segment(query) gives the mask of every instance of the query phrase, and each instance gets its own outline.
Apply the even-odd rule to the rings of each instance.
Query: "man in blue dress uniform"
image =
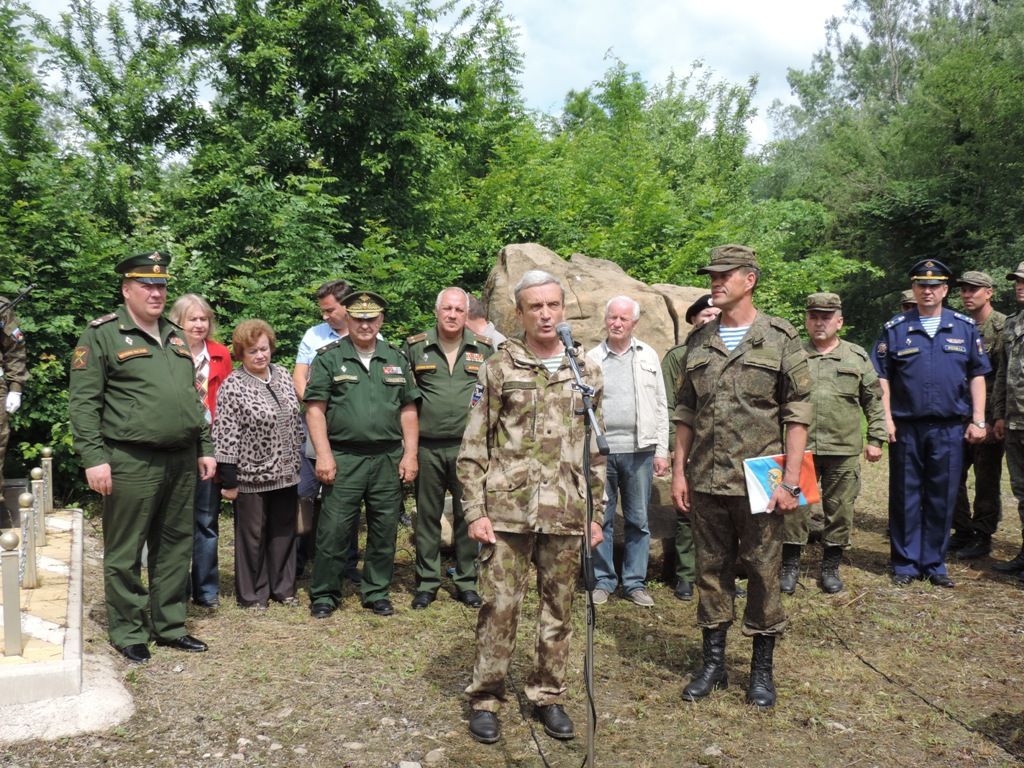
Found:
[[[915,578],[927,579],[936,586],[953,587],[944,562],[962,468],[964,439],[973,444],[985,439],[985,375],[991,370],[978,329],[971,317],[943,308],[951,273],[945,265],[931,258],[916,263],[910,272],[916,307],[887,321],[871,355],[881,383],[890,451],[890,486],[889,515],[893,584],[904,587]]]

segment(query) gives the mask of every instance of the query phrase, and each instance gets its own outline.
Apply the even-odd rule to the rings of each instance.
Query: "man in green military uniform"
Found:
[[[725,662],[726,633],[735,616],[733,591],[737,554],[746,568],[748,583],[742,633],[754,637],[747,702],[761,709],[774,706],[776,695],[772,676],[775,639],[783,633],[786,621],[779,590],[783,522],[780,515],[797,509],[802,458],[813,410],[807,361],[797,332],[787,321],[760,313],[751,300],[760,275],[755,250],[740,244],[712,248],[710,264],[698,271],[710,274],[713,303],[723,314],[687,337],[682,381],[673,418],[677,426],[673,473],[672,499],[681,511],[691,515],[698,562],[698,621],[703,631],[703,666],[684,689],[683,699],[694,702],[727,685]],[[767,504],[768,514],[752,514],[746,492],[743,459],[785,453],[783,477]]]
[[[16,315],[10,301],[0,296],[0,377],[0,399],[3,403],[3,407],[0,411],[0,492],[3,488],[3,465],[10,436],[9,416],[16,412],[21,404],[23,386],[28,377],[26,358],[25,338]],[[4,526],[9,524],[4,520],[7,512],[1,492],[0,495],[0,520]]]
[[[887,435],[878,377],[866,351],[859,346],[838,338],[843,322],[841,298],[835,293],[814,293],[807,297],[805,323],[810,338],[804,345],[812,382],[811,396],[815,417],[808,433],[807,449],[813,453],[816,472],[820,482],[825,524],[822,535],[824,549],[819,582],[823,591],[832,594],[843,590],[839,569],[842,551],[849,547],[855,502],[860,489],[860,452],[870,463],[879,461]],[[783,555],[780,583],[781,592],[793,594],[798,579],[801,550],[808,542],[811,507],[806,506],[785,516]],[[862,414],[867,420],[868,441],[865,447],[861,427]]]
[[[677,599],[685,601],[693,600],[693,583],[696,577],[696,563],[691,525],[687,516],[678,514],[675,540],[676,562],[676,582],[674,594]],[[662,370],[666,393],[668,411],[670,418],[675,409],[678,390],[681,385],[682,368],[686,347],[685,343],[672,347],[662,359]],[[711,305],[711,294],[706,294],[691,304],[685,312],[685,320],[695,330],[717,317],[721,310]],[[670,420],[669,448],[675,448],[675,424]]]
[[[515,288],[516,314],[525,336],[506,340],[481,370],[457,463],[471,539],[481,543],[479,581],[483,604],[477,621],[476,656],[471,684],[466,688],[472,711],[468,729],[475,740],[490,744],[501,738],[496,713],[506,697],[505,684],[531,568],[535,564],[539,604],[534,664],[523,689],[548,735],[560,739],[574,739],[574,725],[562,705],[572,632],[572,604],[586,524],[587,487],[594,497],[594,517],[588,533],[592,549],[603,540],[605,457],[592,452],[589,477],[583,474],[584,424],[577,411],[581,403],[565,350],[555,329],[564,317],[564,288],[555,276],[540,270],[527,270]],[[595,390],[593,406],[599,408],[604,384],[600,367],[585,360],[577,344],[577,355],[584,382]]]
[[[148,640],[189,652],[206,651],[206,644],[186,633],[186,587],[192,550],[194,488],[198,469],[200,479],[212,478],[216,469],[204,406],[195,387],[192,357],[179,328],[162,316],[166,299],[169,256],[155,251],[132,256],[118,264],[124,304],[112,313],[92,321],[82,333],[70,364],[69,408],[75,448],[80,453],[89,487],[103,496],[104,579],[109,639],[130,662],[143,663],[149,659]],[[148,545],[148,593],[141,579],[142,546]]]
[[[462,288],[450,287],[440,292],[435,303],[436,326],[422,333],[408,337],[404,351],[421,395],[419,406],[419,471],[416,481],[417,515],[415,537],[416,559],[416,593],[412,601],[412,609],[424,609],[435,600],[441,579],[441,524],[446,490],[452,494],[453,540],[456,558],[454,581],[457,600],[472,608],[480,608],[481,600],[476,590],[476,543],[468,538],[462,503],[462,490],[455,472],[456,462],[479,370],[492,351],[491,339],[475,334],[467,328],[468,296]]]
[[[1001,518],[1001,482],[1004,447],[1002,440],[996,438],[994,426],[995,418],[994,388],[1003,362],[1002,334],[1007,320],[1006,315],[994,309],[991,304],[994,283],[990,275],[980,271],[967,271],[957,281],[964,308],[976,324],[992,369],[985,377],[986,392],[985,439],[979,443],[964,443],[964,467],[953,517],[953,531],[948,549],[961,559],[972,559],[987,556],[992,550],[992,539]],[[975,473],[975,490],[973,516],[967,490],[967,474],[972,465]]]
[[[1007,468],[1010,477],[1011,489],[1016,500],[1024,536],[1024,310],[1024,262],[1020,262],[1014,271],[1007,273],[1006,278],[1013,282],[1017,311],[1008,317],[1003,330],[1000,357],[1001,363],[994,390],[993,418],[996,439],[1004,441]],[[1011,559],[994,564],[993,569],[1001,573],[1016,574],[1024,581],[1024,543],[1020,551]]]
[[[406,359],[399,349],[378,338],[386,303],[379,295],[368,291],[355,291],[342,301],[348,313],[348,336],[319,348],[304,394],[310,438],[316,451],[316,477],[325,485],[320,519],[317,530],[314,566],[310,584],[311,616],[327,619],[340,605],[342,582],[352,530],[358,524],[360,505],[365,502],[368,532],[361,586],[362,606],[383,617],[394,613],[389,594],[394,568],[397,528],[402,508],[402,483],[416,480],[418,431],[416,403],[420,396]]]

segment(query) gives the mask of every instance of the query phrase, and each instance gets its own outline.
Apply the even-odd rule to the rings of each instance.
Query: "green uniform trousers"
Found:
[[[352,531],[358,526],[361,503],[366,507],[367,533],[361,588],[362,603],[366,604],[381,599],[388,599],[390,585],[394,571],[397,529],[402,507],[402,489],[398,471],[402,450],[400,446],[379,452],[359,452],[352,450],[333,450],[337,470],[334,484],[323,486],[322,506],[316,532],[316,545],[312,576],[309,587],[311,602],[337,606],[341,603],[343,578],[347,563]]]
[[[455,586],[458,591],[476,590],[476,567],[477,543],[468,537],[468,525],[464,518],[461,486],[456,476],[456,461],[461,443],[461,438],[446,441],[421,439],[418,451],[419,472],[416,481],[417,512],[415,534],[417,591],[436,592],[441,584],[441,524],[446,490],[452,494],[453,540],[456,558]]]
[[[676,561],[676,582],[684,581],[692,584],[696,578],[696,564],[692,528],[689,518],[677,514],[677,523],[675,539]]]
[[[747,496],[725,496],[691,492],[692,509],[691,516],[698,563],[698,623],[705,628],[716,628],[734,621],[735,574],[737,555],[745,568],[748,580],[746,605],[743,618],[742,631],[744,635],[781,635],[787,623],[780,595],[780,579],[783,520],[776,514],[751,514]]]
[[[186,634],[186,589],[192,551],[194,489],[197,475],[197,453],[194,447],[177,450],[159,450],[126,443],[110,443],[109,447],[112,478],[112,493],[104,498],[103,525],[104,557],[104,584],[109,638],[116,647],[148,642],[152,639],[173,640]],[[148,545],[148,592],[141,579],[141,558],[144,545]]]
[[[1018,505],[1018,515],[1024,528],[1024,430],[1007,430],[1004,443],[1005,449],[1006,461],[1010,479],[1011,489]]]
[[[853,522],[855,502],[860,490],[860,454],[851,456],[814,456],[814,463],[821,490],[821,506],[824,516],[824,527],[822,533],[823,546],[849,547]],[[802,546],[808,544],[811,517],[818,505],[804,505],[784,516],[784,543]]]
[[[536,567],[539,600],[534,665],[525,682],[524,691],[529,701],[539,706],[562,703],[572,632],[572,605],[581,555],[581,536],[536,533],[510,533],[495,531],[496,544],[484,546],[480,552],[479,581],[483,603],[478,616],[476,638],[476,656],[471,684],[466,689],[472,709],[496,712],[506,697],[505,681],[515,647],[519,619],[532,564]]]
[[[1004,446],[1003,442],[989,442],[978,444],[965,443],[963,472],[953,516],[953,528],[959,532],[971,532],[989,536],[995,533],[1001,518],[1001,481]],[[972,464],[974,468],[975,480],[974,512],[972,517],[967,488],[967,475]]]

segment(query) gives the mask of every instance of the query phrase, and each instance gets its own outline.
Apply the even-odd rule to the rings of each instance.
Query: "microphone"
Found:
[[[556,333],[566,349],[567,354],[573,356],[575,352],[575,348],[570,325],[565,322],[557,324],[555,329]]]

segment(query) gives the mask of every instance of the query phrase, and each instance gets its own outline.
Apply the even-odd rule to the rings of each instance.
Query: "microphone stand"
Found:
[[[584,383],[578,364],[576,347],[571,343],[563,345],[575,380],[572,388],[581,394],[582,406],[576,414],[584,417],[584,444],[582,466],[586,487],[586,523],[581,545],[584,580],[587,597],[587,612],[584,672],[584,684],[589,706],[586,733],[587,756],[585,766],[595,768],[595,746],[596,712],[593,689],[594,653],[594,630],[596,623],[596,611],[593,602],[593,592],[595,585],[594,569],[590,545],[590,533],[593,520],[593,499],[590,481],[590,455],[591,433],[595,435],[599,453],[608,456],[609,446],[595,415],[592,400],[595,390]]]

